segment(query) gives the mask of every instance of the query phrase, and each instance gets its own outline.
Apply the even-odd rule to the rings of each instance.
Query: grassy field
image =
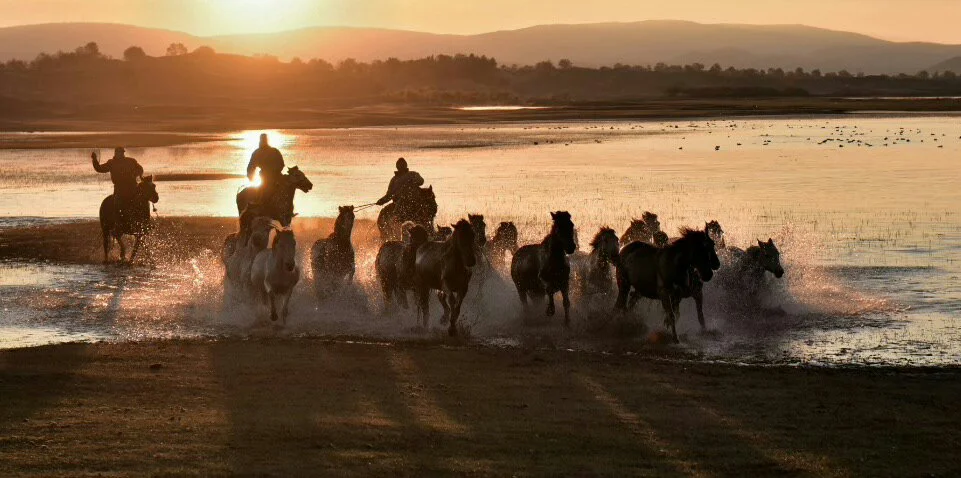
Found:
[[[343,476],[543,476],[957,476],[960,472],[961,372],[954,370],[829,370],[660,362],[637,357],[551,351],[467,347],[455,344],[372,344],[301,339],[172,343],[64,345],[0,352],[0,476],[168,475]]]

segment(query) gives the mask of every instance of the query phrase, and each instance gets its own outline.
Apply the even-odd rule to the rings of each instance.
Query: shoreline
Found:
[[[698,100],[661,98],[635,102],[544,105],[544,109],[500,110],[461,110],[454,106],[381,104],[353,107],[254,108],[239,110],[221,106],[209,106],[202,115],[193,108],[171,106],[165,113],[153,117],[135,107],[110,109],[114,114],[90,115],[99,108],[78,107],[66,112],[29,111],[15,118],[0,116],[0,135],[6,132],[9,137],[0,142],[0,149],[30,149],[112,147],[119,142],[131,147],[169,146],[207,141],[220,141],[223,134],[246,130],[275,129],[331,129],[373,127],[404,127],[446,125],[477,125],[537,122],[592,121],[640,121],[705,120],[727,118],[794,118],[857,114],[912,115],[918,114],[949,115],[961,114],[961,99],[918,99],[906,100],[831,98],[779,98]],[[25,138],[15,138],[22,133]]]
[[[699,476],[724,475],[749,470],[756,475],[876,476],[949,475],[958,471],[956,425],[961,418],[961,370],[932,373],[753,367],[697,363],[668,363],[650,359],[575,352],[467,347],[445,343],[389,344],[344,343],[301,338],[59,345],[0,351],[0,457],[0,472],[7,476],[72,476],[91,473],[205,475],[241,474],[274,475],[334,474],[347,476],[392,475],[463,475],[484,476],[564,474],[586,475]]]

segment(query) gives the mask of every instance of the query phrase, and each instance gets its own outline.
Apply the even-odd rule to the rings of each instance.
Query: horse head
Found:
[[[476,238],[475,231],[468,220],[461,219],[456,224],[452,225],[453,233],[449,241],[453,241],[454,246],[459,254],[466,267],[473,267],[476,263],[475,245]]]
[[[553,223],[551,231],[551,235],[560,240],[565,254],[573,254],[577,248],[575,237],[575,227],[569,212],[565,211],[559,211],[555,212],[551,212]]]
[[[653,235],[657,231],[661,231],[661,225],[658,218],[658,215],[650,212],[649,211],[645,211],[642,216],[643,223],[644,223],[649,234]]]
[[[780,278],[784,275],[784,270],[780,262],[780,255],[779,251],[775,245],[772,238],[768,238],[770,239],[766,242],[758,240],[758,245],[761,251],[760,258],[762,267],[773,274],[776,278]]]
[[[138,189],[143,198],[152,203],[157,203],[159,200],[159,195],[157,192],[156,185],[153,180],[153,175],[148,176],[143,176],[138,186]]]
[[[354,206],[340,206],[338,216],[335,222],[335,232],[346,237],[349,237],[353,227],[355,219]]]
[[[287,176],[288,180],[293,187],[307,193],[311,191],[313,184],[299,168],[298,166],[288,167]]]
[[[688,229],[681,229],[681,238],[675,243],[687,248],[692,262],[691,266],[696,269],[701,279],[705,282],[710,281],[713,277],[714,273],[720,266],[720,262],[715,250],[715,245],[713,241],[706,232],[698,230]]]
[[[273,220],[271,223],[271,230],[268,239],[267,248],[272,250],[272,257],[276,260],[281,262],[284,268],[288,271],[293,271],[296,266],[296,240],[292,229],[288,226],[282,225],[279,221]]]
[[[606,259],[616,266],[619,262],[619,240],[615,231],[608,227],[601,227],[599,231],[594,237],[590,243],[592,250],[597,252],[601,258]]]
[[[486,223],[483,215],[468,214],[468,219],[474,230],[477,241],[477,245],[481,247],[485,246],[487,242],[486,231]]]
[[[705,231],[717,245],[723,242],[724,232],[717,220],[712,220],[712,221],[705,223]]]
[[[658,231],[653,234],[652,239],[654,245],[661,248],[666,247],[670,241],[669,237],[664,231]]]
[[[450,226],[439,226],[439,224],[436,228],[436,238],[440,241],[445,241],[449,239],[453,234],[453,228]]]

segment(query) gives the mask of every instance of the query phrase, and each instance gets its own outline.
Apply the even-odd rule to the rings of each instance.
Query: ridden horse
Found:
[[[288,315],[288,306],[291,295],[300,278],[300,270],[296,262],[296,241],[292,230],[275,221],[269,236],[267,248],[260,251],[254,259],[250,273],[250,279],[253,290],[257,292],[263,304],[268,305],[271,321],[276,321],[279,315],[282,325],[286,324],[286,319]],[[279,314],[277,310],[277,301],[282,301]]]
[[[246,187],[236,194],[236,203],[241,219],[240,230],[245,231],[250,224],[244,222],[244,211],[249,209],[253,212],[249,217],[265,216],[278,221],[285,227],[289,226],[294,215],[294,207],[293,203],[296,190],[300,190],[306,193],[311,191],[313,184],[297,166],[288,167],[287,174],[281,176],[271,196],[261,201],[257,200],[258,187]]]
[[[473,228],[469,222],[462,219],[453,226],[453,235],[445,242],[429,241],[417,247],[414,265],[414,278],[418,307],[424,328],[428,326],[429,310],[429,290],[437,290],[439,299],[444,309],[444,321],[449,320],[449,336],[455,336],[457,332],[456,325],[463,301],[467,293],[472,274],[471,268],[476,264],[476,237]]]
[[[527,305],[529,295],[533,297],[541,297],[546,294],[548,298],[546,314],[549,318],[555,314],[554,293],[561,292],[565,315],[565,325],[569,325],[570,320],[569,313],[570,302],[569,297],[570,267],[567,255],[575,253],[576,244],[574,237],[574,224],[569,213],[565,211],[551,212],[553,223],[550,232],[540,244],[527,245],[517,250],[512,259],[511,268],[511,276],[522,304]]]
[[[407,292],[414,291],[414,281],[413,272],[417,248],[429,240],[428,231],[419,225],[408,222],[405,225],[404,241],[389,241],[384,243],[379,250],[375,262],[375,270],[384,295],[385,307],[389,307],[394,297],[404,309],[408,308]]]
[[[572,258],[572,265],[575,275],[579,280],[581,295],[588,295],[596,293],[607,294],[615,290],[613,269],[619,261],[619,240],[614,230],[603,226],[589,244],[592,249],[590,253],[576,252]]]
[[[647,211],[642,214],[642,219],[632,219],[629,226],[620,239],[621,247],[636,241],[644,242],[650,244],[655,244],[654,237],[656,233],[661,232],[661,226],[657,215]]]
[[[513,222],[501,222],[498,226],[493,237],[486,243],[486,251],[489,258],[494,266],[499,269],[503,268],[505,254],[509,252],[512,256],[518,249],[518,231]]]
[[[620,260],[617,271],[618,294],[615,307],[620,310],[631,308],[639,298],[660,299],[666,314],[665,324],[671,328],[672,336],[675,343],[679,342],[676,331],[680,302],[683,298],[690,297],[695,293],[698,281],[710,281],[714,273],[720,266],[713,240],[703,231],[683,229],[681,237],[664,247],[660,248],[638,241],[625,246],[620,253]],[[704,328],[703,315],[699,314],[700,326]],[[626,303],[630,294],[630,304]]]
[[[382,241],[400,240],[401,225],[408,220],[421,225],[426,229],[433,230],[434,222],[438,209],[436,198],[431,185],[426,188],[413,188],[409,194],[403,195],[383,208],[378,215],[377,222]]]
[[[101,226],[104,256],[104,263],[108,263],[111,244],[111,239],[116,239],[120,247],[120,257],[119,262],[123,263],[126,250],[125,245],[121,239],[123,235],[133,235],[135,239],[135,244],[129,260],[133,262],[141,243],[151,230],[150,213],[150,203],[156,203],[160,200],[152,176],[144,176],[138,184],[134,195],[121,215],[119,211],[117,201],[114,195],[109,195],[102,201],[99,211],[99,217]]]
[[[355,252],[351,242],[351,236],[355,218],[353,206],[341,206],[334,227],[334,232],[325,239],[319,239],[313,244],[310,254],[316,295],[321,297],[337,289],[344,283],[348,283],[352,280],[355,273]]]

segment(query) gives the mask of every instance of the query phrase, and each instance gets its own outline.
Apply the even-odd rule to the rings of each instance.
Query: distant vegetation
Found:
[[[394,59],[364,63],[348,59],[335,65],[321,59],[282,61],[270,56],[251,57],[216,53],[211,47],[201,47],[191,52],[181,43],[171,44],[163,57],[150,57],[137,45],[126,49],[121,60],[104,56],[96,43],[89,43],[71,52],[41,54],[29,62],[13,60],[0,64],[0,94],[6,107],[15,107],[18,103],[119,104],[147,106],[186,105],[276,104],[281,105],[401,103],[424,104],[557,103],[638,100],[661,97],[732,98],[830,96],[961,96],[961,78],[951,71],[930,74],[926,70],[913,75],[855,75],[846,71],[830,72],[774,69],[739,69],[699,64],[679,65],[616,65],[598,68],[582,68],[563,58],[555,63],[547,61],[528,66],[500,65],[492,57],[469,55],[441,55],[406,61]]]

